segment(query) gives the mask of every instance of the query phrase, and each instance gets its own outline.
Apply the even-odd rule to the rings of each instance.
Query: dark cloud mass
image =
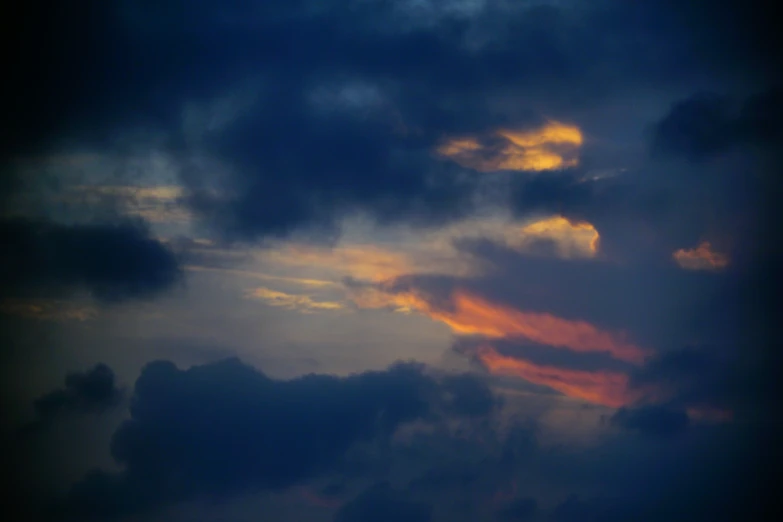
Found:
[[[654,406],[643,406],[636,408],[620,408],[611,418],[612,423],[624,429],[640,432],[646,434],[660,436],[667,436],[674,435],[686,429],[690,420],[685,411],[656,405]]]
[[[3,250],[0,254],[0,295],[13,297],[34,294],[48,295],[79,290],[88,291],[98,298],[108,300],[148,296],[169,288],[175,284],[180,274],[178,261],[174,254],[158,241],[149,236],[149,232],[139,225],[132,223],[122,223],[115,225],[65,225],[52,222],[22,219],[0,220],[0,244]]]
[[[114,374],[110,367],[100,364],[88,371],[71,373],[65,377],[65,387],[53,391],[37,399],[33,405],[42,422],[63,413],[74,412],[101,412],[118,405],[122,399],[123,391],[117,387]]]
[[[653,137],[653,150],[654,154],[680,156],[693,160],[703,159],[717,155],[737,146],[752,144],[763,146],[774,145],[779,141],[783,127],[783,88],[777,86],[767,91],[757,93],[740,102],[714,93],[700,93],[674,104],[668,114],[655,125]]]
[[[424,503],[412,501],[406,498],[404,493],[395,490],[387,483],[380,483],[366,490],[340,509],[333,518],[333,522],[361,522],[372,520],[383,522],[409,521],[414,522],[428,522],[432,521],[431,508]]]
[[[236,360],[224,361],[180,371],[171,362],[155,362],[147,365],[136,383],[130,409],[131,418],[118,428],[112,439],[112,456],[126,469],[120,474],[97,472],[75,486],[66,507],[75,513],[103,517],[147,509],[204,495],[220,497],[255,489],[280,489],[329,471],[341,455],[357,442],[390,435],[401,423],[422,418],[430,414],[436,384],[415,365],[399,365],[383,372],[370,372],[345,378],[311,375],[288,381],[273,380]]]
[[[343,213],[364,210],[383,220],[437,221],[468,213],[476,180],[433,158],[430,151],[445,135],[477,132],[506,125],[527,126],[577,107],[598,103],[638,85],[671,86],[706,78],[713,82],[771,61],[768,51],[753,44],[763,33],[776,40],[758,2],[727,2],[719,8],[699,2],[614,1],[511,4],[492,0],[481,3],[473,14],[404,3],[344,0],[323,5],[319,2],[166,3],[158,6],[141,0],[111,4],[82,0],[64,10],[57,2],[32,1],[10,27],[11,49],[27,49],[26,59],[13,60],[9,134],[3,138],[3,157],[43,150],[69,136],[72,141],[105,142],[132,128],[164,133],[171,151],[212,155],[231,171],[219,183],[227,191],[215,198],[210,173],[190,162],[183,163],[184,179],[197,191],[191,202],[210,223],[235,238],[287,233],[299,226],[330,227]],[[254,104],[211,117],[225,124],[189,127],[182,117],[188,104],[209,104],[253,76],[258,86]],[[500,104],[513,91],[516,102]]]
[[[520,522],[532,519],[536,513],[537,509],[537,503],[534,498],[524,497],[513,500],[510,504],[499,511],[499,516],[500,520],[510,522]]]

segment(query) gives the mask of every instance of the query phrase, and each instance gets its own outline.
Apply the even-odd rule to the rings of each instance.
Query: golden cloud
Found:
[[[600,235],[593,225],[587,222],[575,222],[561,216],[553,216],[528,224],[521,229],[521,247],[525,247],[530,241],[541,240],[552,241],[560,257],[593,257],[598,253]]]
[[[263,301],[268,305],[303,312],[330,311],[340,310],[344,308],[343,304],[339,302],[329,301],[315,301],[311,296],[291,294],[274,290],[264,287],[259,287],[250,291],[245,295],[249,298],[256,299]]]
[[[673,258],[681,268],[688,270],[699,270],[718,271],[726,268],[729,264],[729,260],[727,256],[713,251],[710,242],[704,241],[695,248],[691,249],[679,249],[673,253]]]
[[[500,129],[493,134],[502,142],[498,148],[483,144],[475,137],[466,137],[452,138],[436,149],[437,154],[454,161],[464,167],[484,172],[508,170],[519,171],[542,171],[553,170],[576,166],[578,162],[578,152],[584,140],[581,131],[577,126],[551,121],[538,129],[523,131]]]

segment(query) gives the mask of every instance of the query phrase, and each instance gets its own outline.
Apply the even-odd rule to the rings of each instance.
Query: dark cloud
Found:
[[[584,320],[604,329],[626,331],[643,347],[669,346],[684,336],[724,342],[726,338],[737,334],[738,304],[727,289],[736,276],[682,270],[670,259],[664,264],[657,260],[621,264],[602,260],[556,259],[527,255],[487,241],[460,244],[461,251],[481,262],[487,273],[476,277],[420,276],[403,277],[396,281],[395,290],[415,289],[436,305],[448,310],[451,296],[455,289],[463,289],[501,305],[524,311],[546,312],[570,320]],[[525,351],[532,356],[536,355],[536,346],[525,346]]]
[[[532,519],[535,514],[537,513],[538,505],[534,498],[527,497],[523,497],[514,500],[498,511],[498,518],[503,521],[512,522],[520,522]]]
[[[783,88],[776,87],[749,97],[743,101],[735,100],[713,93],[700,93],[675,103],[668,114],[654,126],[652,148],[653,155],[679,156],[692,160],[702,160],[723,153],[732,148],[744,145],[767,145],[776,143],[783,134]]]
[[[29,294],[46,294],[77,291],[88,291],[98,298],[111,301],[121,299],[149,296],[173,286],[178,280],[180,273],[178,261],[174,254],[157,240],[151,237],[146,229],[135,223],[80,225],[65,225],[52,222],[16,219],[0,221],[0,243],[2,250],[0,257],[0,287],[4,296],[13,296]]]
[[[99,364],[85,372],[78,372],[70,373],[66,376],[64,387],[43,395],[34,402],[34,408],[41,422],[46,422],[62,414],[77,413],[103,412],[119,405],[123,398],[123,391],[117,386],[114,373],[107,365]]]
[[[440,393],[438,381],[426,375],[418,365],[400,364],[382,372],[370,372],[342,378],[314,374],[289,381],[276,381],[234,359],[183,370],[168,362],[149,363],[137,380],[130,408],[131,417],[113,434],[112,455],[125,469],[119,475],[97,471],[75,486],[65,507],[70,513],[103,517],[148,509],[201,496],[225,496],[255,489],[281,489],[335,469],[343,455],[356,444],[390,436],[403,422],[428,418],[440,410],[448,415],[455,403],[447,402],[443,410],[438,404],[441,394],[455,392],[460,400],[457,414],[476,414],[488,410],[485,388],[468,384],[467,378],[449,378]]]
[[[689,423],[689,417],[685,411],[674,409],[670,407],[658,405],[648,405],[632,408],[620,408],[611,418],[612,424],[627,430],[639,432],[643,434],[657,436],[670,436],[678,434],[687,428]]]
[[[219,181],[209,169],[183,160],[184,181],[196,192],[190,202],[211,225],[235,238],[285,234],[300,226],[329,231],[340,216],[359,209],[384,220],[408,219],[429,224],[469,213],[477,179],[431,157],[432,147],[446,135],[481,132],[498,126],[535,124],[548,117],[607,100],[611,95],[639,87],[665,87],[704,78],[714,81],[771,62],[768,51],[751,43],[769,27],[755,2],[728,2],[719,9],[699,2],[624,2],[511,4],[489,0],[470,15],[443,8],[415,9],[405,4],[344,0],[324,6],[313,1],[217,4],[168,2],[163,7],[139,0],[113,5],[81,0],[65,10],[53,1],[37,0],[11,20],[9,49],[25,49],[25,56],[7,60],[12,65],[8,133],[3,135],[2,157],[36,153],[71,142],[107,145],[125,131],[142,129],[166,135],[164,146],[183,159],[195,151],[215,158],[226,167]],[[205,125],[183,118],[186,105],[207,105],[254,76],[258,80],[255,102],[238,108],[206,109]]]
[[[446,396],[446,412],[462,416],[474,417],[485,416],[493,412],[500,404],[498,399],[486,382],[479,380],[476,376],[466,375],[448,376],[443,379],[442,386]]]
[[[682,407],[709,407],[728,410],[732,410],[740,407],[743,411],[749,404],[748,398],[754,384],[747,379],[752,373],[739,358],[735,346],[718,346],[689,347],[662,353],[649,360],[644,367],[631,374],[631,386],[641,390],[657,387],[665,389],[671,394],[669,401],[673,404]]]
[[[360,494],[340,509],[333,518],[333,522],[362,522],[371,520],[381,522],[395,522],[399,521],[422,522],[428,522],[432,520],[432,508],[426,504],[408,499],[404,493],[396,490],[389,483],[381,483],[373,486]]]

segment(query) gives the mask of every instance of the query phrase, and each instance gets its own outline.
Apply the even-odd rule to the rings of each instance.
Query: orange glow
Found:
[[[623,340],[622,336],[603,331],[585,321],[563,319],[547,313],[521,311],[494,303],[462,290],[456,291],[452,297],[450,310],[436,307],[415,290],[387,294],[382,287],[358,289],[351,298],[361,308],[376,308],[391,307],[401,311],[417,311],[449,326],[454,333],[462,335],[476,335],[499,339],[503,338],[522,339],[539,344],[568,349],[580,353],[607,353],[616,359],[638,364],[643,362],[647,351]]]
[[[504,144],[500,150],[492,151],[483,145],[474,137],[464,137],[452,139],[440,146],[436,151],[440,156],[446,157],[465,167],[484,172],[507,170],[522,171],[545,171],[575,166],[579,163],[576,154],[584,141],[579,127],[551,121],[541,128],[528,131],[519,131],[502,129],[495,132],[496,136],[504,140]]]
[[[598,371],[592,372],[580,370],[566,369],[535,364],[531,362],[501,355],[492,346],[483,346],[478,349],[478,358],[490,372],[494,374],[518,377],[534,384],[546,386],[562,393],[566,396],[610,407],[617,408],[629,402],[628,383],[628,376],[621,373],[606,371]]]
[[[430,316],[449,325],[453,331],[459,334],[478,335],[494,338],[521,338],[535,343],[564,348],[577,352],[606,352],[617,359],[634,363],[642,363],[646,354],[645,351],[635,345],[625,342],[618,336],[599,330],[588,322],[563,319],[546,313],[524,312],[500,305],[491,303],[479,297],[459,290],[453,297],[454,311],[426,310]]]
[[[573,222],[562,216],[553,216],[527,225],[522,229],[522,236],[527,239],[542,239],[549,240],[554,242],[561,256],[568,257],[579,255],[590,257],[595,256],[598,252],[600,236],[598,232],[592,224],[587,222]]]
[[[673,258],[681,268],[688,270],[703,270],[718,271],[728,266],[729,260],[727,256],[714,252],[710,243],[705,240],[695,248],[691,249],[679,249],[673,253]]]

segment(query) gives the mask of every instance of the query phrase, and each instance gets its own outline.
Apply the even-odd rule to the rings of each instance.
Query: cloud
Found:
[[[449,154],[491,162],[490,167],[539,170],[572,166],[576,159],[559,148],[581,145],[583,121],[560,125],[584,108],[603,104],[615,94],[633,92],[635,88],[670,90],[698,78],[753,77],[774,67],[763,67],[749,55],[764,56],[763,64],[774,63],[766,49],[752,44],[750,19],[764,29],[770,24],[740,3],[709,10],[694,8],[700,3],[643,2],[630,8],[618,0],[610,0],[599,5],[562,2],[512,4],[492,0],[472,9],[413,9],[391,4],[358,7],[341,0],[326,8],[313,1],[218,6],[203,2],[194,7],[162,9],[138,3],[127,9],[81,2],[68,12],[31,8],[23,18],[37,22],[12,34],[10,48],[27,49],[31,56],[8,72],[16,79],[7,125],[15,131],[2,136],[2,164],[74,143],[86,149],[118,147],[141,133],[159,140],[176,158],[192,211],[230,238],[285,235],[304,227],[333,232],[342,217],[362,211],[384,222],[440,223],[468,215],[474,207],[474,197],[485,182],[431,156],[445,137],[457,137]],[[485,145],[478,137],[494,134],[499,143]],[[478,157],[476,145],[489,149],[487,159]],[[761,29],[775,42],[775,30]],[[173,31],[171,21],[186,19]],[[726,41],[744,42],[728,49]],[[541,124],[547,114],[555,120]]]
[[[709,270],[714,271],[723,269],[727,267],[729,263],[728,257],[722,254],[713,251],[710,242],[704,241],[696,247],[692,249],[680,249],[674,252],[672,256],[680,267],[687,270]]]
[[[635,408],[620,408],[611,418],[611,423],[624,429],[640,432],[644,434],[656,436],[669,436],[679,434],[688,427],[689,421],[688,414],[684,411],[660,405],[649,405]]]
[[[363,441],[388,438],[405,422],[424,419],[440,411],[450,415],[480,415],[490,408],[485,389],[460,378],[446,379],[444,386],[415,364],[398,364],[384,371],[362,373],[343,378],[323,375],[310,375],[287,381],[274,380],[235,359],[179,370],[170,362],[157,361],[146,365],[136,383],[130,409],[130,418],[114,432],[111,453],[124,470],[118,473],[96,471],[76,485],[59,512],[104,517],[150,509],[204,495],[228,496],[252,489],[280,490],[330,471],[350,448]]]
[[[747,415],[749,405],[757,401],[758,383],[754,383],[755,364],[750,364],[730,347],[723,347],[719,346],[698,346],[666,351],[651,358],[645,366],[631,373],[630,386],[642,393],[654,389],[661,400],[673,407],[687,410],[690,417],[717,420],[731,418],[733,410],[740,409]]]
[[[101,299],[112,300],[149,296],[173,286],[178,280],[180,273],[177,257],[163,245],[150,237],[145,229],[134,224],[124,223],[113,225],[62,225],[51,222],[24,220],[0,221],[0,243],[5,248],[0,261],[0,285],[7,296],[14,296],[30,292],[53,292],[85,290]]]
[[[623,373],[608,371],[589,371],[570,369],[554,366],[539,365],[522,359],[501,355],[493,347],[484,345],[479,349],[476,354],[479,361],[493,374],[517,377],[532,383],[548,387],[558,391],[567,396],[586,401],[611,407],[619,407],[627,403],[631,400],[628,387],[628,376]]]
[[[230,275],[252,279],[258,279],[268,281],[275,281],[316,288],[329,287],[337,285],[334,281],[281,276],[248,270],[204,266],[192,265],[186,265],[182,268],[187,271],[200,272],[211,272]]]
[[[124,215],[137,217],[152,223],[165,224],[190,222],[192,217],[185,205],[186,195],[182,187],[174,185],[142,186],[124,185],[78,185],[71,187],[67,187],[58,199],[71,204],[79,204],[88,206],[92,208],[103,206],[116,209]]]
[[[509,504],[498,510],[498,518],[503,521],[514,522],[520,522],[532,519],[535,515],[538,509],[537,503],[535,499],[530,497],[522,497],[513,500]]]
[[[80,305],[72,302],[47,299],[5,299],[0,302],[0,314],[30,319],[61,321],[85,321],[93,319],[98,316],[98,310],[93,307]]]
[[[480,335],[488,338],[507,339],[523,339],[535,343],[569,350],[579,353],[606,353],[619,360],[637,364],[642,362],[647,354],[645,350],[625,340],[622,335],[603,331],[584,321],[564,319],[547,313],[521,311],[505,305],[489,301],[475,294],[462,290],[457,290],[442,304],[428,300],[427,295],[414,289],[408,290],[401,288],[397,291],[392,290],[385,304],[408,307],[444,323],[459,335]],[[363,302],[368,306],[375,303]]]
[[[573,222],[562,216],[555,216],[533,222],[525,226],[522,230],[522,235],[540,241],[551,241],[561,257],[592,257],[597,254],[599,245],[600,235],[592,224],[585,222]]]
[[[109,367],[103,364],[99,364],[87,371],[66,374],[64,387],[48,393],[35,400],[34,407],[37,417],[36,421],[26,427],[30,430],[44,427],[63,415],[78,413],[102,413],[120,405],[124,398],[124,392],[117,385],[114,373]]]
[[[264,287],[260,287],[249,291],[246,294],[248,298],[261,300],[270,305],[283,308],[305,312],[336,310],[340,310],[345,307],[342,303],[334,301],[317,301],[306,295],[295,295],[273,290]]]
[[[583,141],[582,133],[577,126],[551,121],[537,129],[524,131],[498,130],[494,135],[502,141],[494,146],[481,144],[476,137],[467,137],[451,139],[437,148],[437,154],[453,161],[464,167],[484,172],[509,170],[514,171],[542,171],[562,169],[578,165],[576,154]]]
[[[756,93],[740,101],[713,93],[699,93],[674,103],[666,116],[656,123],[653,134],[652,152],[657,155],[679,156],[694,161],[707,159],[726,152],[730,149],[749,144],[764,145],[773,145],[783,134],[780,115],[783,110],[783,88],[776,86],[765,91]]]
[[[446,376],[442,382],[442,389],[447,398],[444,402],[446,412],[459,416],[476,417],[485,416],[491,413],[500,406],[500,402],[486,382],[478,379],[474,376],[463,374],[465,375]]]
[[[403,520],[414,522],[430,522],[432,518],[432,508],[426,504],[409,500],[405,497],[404,493],[395,490],[387,483],[380,483],[366,490],[339,510],[332,520],[336,522],[360,522],[371,520],[382,522],[394,522]]]

